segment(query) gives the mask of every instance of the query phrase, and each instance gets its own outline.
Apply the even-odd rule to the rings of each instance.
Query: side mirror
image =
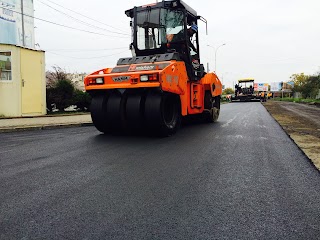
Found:
[[[203,77],[205,73],[205,69],[203,64],[200,64],[200,73],[201,79]]]
[[[131,49],[132,56],[135,57],[136,55],[135,50],[133,44],[134,43],[130,43],[129,48],[130,51]]]
[[[196,79],[199,80],[205,75],[205,69],[203,64],[200,64],[199,69],[195,71]]]

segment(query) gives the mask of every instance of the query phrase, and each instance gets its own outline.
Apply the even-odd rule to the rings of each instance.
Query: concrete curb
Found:
[[[0,120],[4,120],[17,119],[36,118],[47,118],[64,117],[80,116],[83,115],[90,115],[90,113],[78,113],[76,114],[63,114],[49,115],[45,114],[47,115],[32,116],[28,116],[12,117],[0,117]]]
[[[27,126],[15,126],[3,128],[0,128],[0,133],[16,132],[23,131],[43,130],[55,129],[64,128],[78,127],[93,126],[93,123],[91,122],[87,122],[83,123],[75,123],[57,124],[45,125]]]

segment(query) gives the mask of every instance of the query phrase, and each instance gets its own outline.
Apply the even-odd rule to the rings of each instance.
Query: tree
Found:
[[[53,66],[53,71],[47,71],[46,74],[46,87],[49,88],[53,88],[56,83],[56,81],[61,80],[68,80],[66,71],[61,68],[57,66]]]
[[[65,70],[61,69],[60,67],[54,66],[52,71],[47,71],[46,74],[47,86],[46,84],[47,106],[48,111],[52,111],[54,105],[60,111],[64,111],[64,109],[72,105],[76,105],[79,110],[83,111],[87,111],[91,103],[91,98],[89,94],[80,90],[76,89],[72,82],[68,79],[68,75]]]
[[[51,112],[52,112],[55,105],[55,100],[56,96],[55,98],[56,93],[54,92],[56,92],[54,88],[47,88],[46,91],[46,101],[47,109]]]
[[[75,89],[72,83],[68,78],[67,80],[67,73],[59,67],[55,66],[54,66],[52,71],[47,71],[46,74],[47,86],[46,84],[47,90],[47,98],[46,96],[47,103],[47,107],[51,112],[52,110],[52,106],[55,105],[60,111],[64,111],[64,107],[65,108],[71,105],[72,101],[73,94]]]
[[[316,98],[317,95],[319,91],[320,87],[320,74],[316,75],[309,76],[306,82],[301,91],[304,98]]]
[[[320,73],[318,73],[314,75],[308,76],[309,75],[304,75],[304,73],[299,73],[301,74],[294,74],[290,77],[293,82],[294,80],[294,86],[293,91],[296,92],[301,92],[303,98],[315,98],[317,95],[319,91],[320,87]]]
[[[222,94],[224,95],[233,94],[234,92],[235,91],[231,88],[227,88],[223,90]]]
[[[301,74],[295,74],[291,75],[290,79],[294,82],[294,86],[293,91],[296,92],[302,92],[302,90],[307,81],[308,77],[308,76],[303,73],[299,73]]]
[[[55,103],[57,108],[61,111],[65,110],[64,109],[72,104],[72,99],[74,91],[74,86],[70,80],[58,80],[55,85],[56,95]]]

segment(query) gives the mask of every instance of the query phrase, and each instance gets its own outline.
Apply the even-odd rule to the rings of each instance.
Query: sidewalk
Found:
[[[77,115],[73,115],[53,116],[29,117],[13,118],[8,118],[0,119],[0,132],[7,132],[24,130],[41,129],[46,129],[62,127],[73,126],[79,126],[92,125],[92,122],[90,114],[81,114]]]

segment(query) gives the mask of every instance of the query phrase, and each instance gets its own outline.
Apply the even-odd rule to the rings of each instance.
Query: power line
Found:
[[[55,8],[39,0],[37,1],[48,7],[62,14],[79,22],[83,24],[94,28],[101,29],[105,31],[106,31],[117,34],[124,35],[129,35],[131,34],[121,33],[116,32],[103,28],[99,27],[83,21],[70,15]]]
[[[93,59],[102,58],[106,58],[112,56],[118,55],[128,51],[128,50],[120,52],[113,54],[107,55],[107,56],[91,57],[87,58],[83,58],[68,56],[60,54],[55,53],[50,51],[45,51],[48,52],[55,55],[60,56],[66,57],[69,58],[82,60],[83,59]]]
[[[90,52],[101,51],[99,52],[104,51],[109,51],[123,49],[128,49],[128,47],[118,47],[120,48],[115,48],[99,49],[48,49],[45,51],[58,52],[62,52],[60,51],[67,52]]]
[[[20,12],[19,12],[6,8],[0,6],[0,8],[7,10],[9,10],[15,13],[35,19],[48,23],[62,27],[71,29],[88,33],[98,35],[110,37],[122,38],[126,38],[128,37],[124,37],[108,35],[102,33],[98,33],[81,29],[76,28],[68,26],[53,22],[39,18],[25,14],[23,14]]]
[[[117,30],[124,32],[123,31],[123,30],[114,27],[105,23],[101,22],[97,20],[86,16],[71,9],[65,7],[54,2],[50,0],[46,0],[49,2],[56,5],[68,10],[74,13],[86,18],[99,23],[114,29]]]

